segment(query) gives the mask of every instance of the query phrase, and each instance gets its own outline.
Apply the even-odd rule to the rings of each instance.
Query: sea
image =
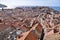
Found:
[[[60,7],[49,7],[51,8],[60,12]]]

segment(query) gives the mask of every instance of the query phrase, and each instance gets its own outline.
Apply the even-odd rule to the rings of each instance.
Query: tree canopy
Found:
[[[6,5],[0,4],[0,8],[8,7]]]

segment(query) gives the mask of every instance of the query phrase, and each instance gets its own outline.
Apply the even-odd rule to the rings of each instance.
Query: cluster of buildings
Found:
[[[60,29],[60,12],[56,11],[55,10],[48,7],[38,7],[38,6],[37,7],[16,7],[15,9],[4,9],[4,11],[0,11],[0,40],[40,40],[41,39],[41,34],[43,37],[44,35],[42,35],[44,33],[45,35],[50,35],[51,34],[50,32],[52,31],[52,34],[59,32]],[[44,32],[42,33],[42,27],[44,29]],[[53,31],[52,30],[53,30]],[[4,37],[4,38],[3,37]],[[43,40],[43,39],[42,40]]]

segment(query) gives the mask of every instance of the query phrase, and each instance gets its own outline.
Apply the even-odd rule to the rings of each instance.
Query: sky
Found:
[[[60,0],[0,0],[0,4],[4,4],[8,6],[8,8],[12,8],[18,6],[59,6],[60,7],[59,3],[60,5]]]

